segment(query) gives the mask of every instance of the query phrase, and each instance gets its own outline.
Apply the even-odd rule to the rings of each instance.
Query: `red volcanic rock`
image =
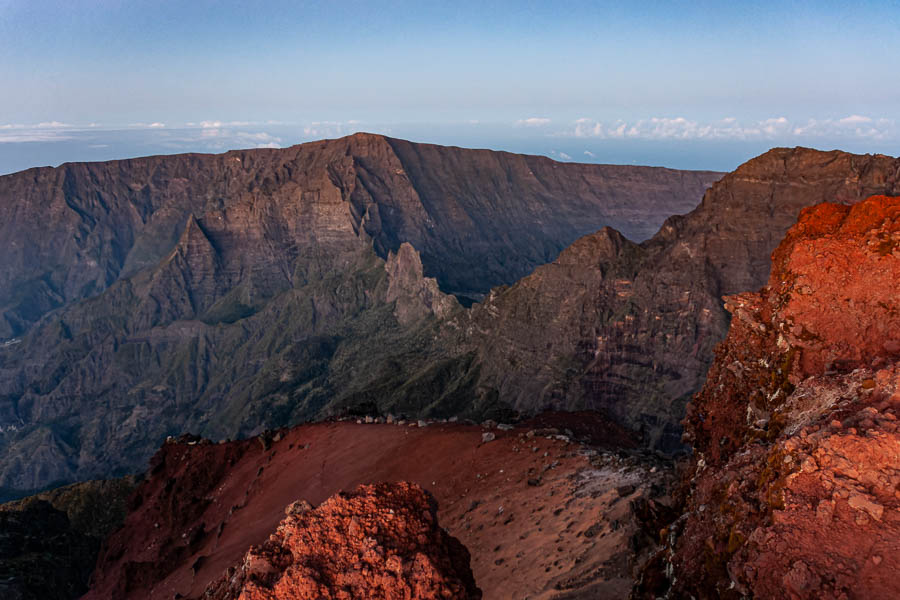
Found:
[[[676,581],[670,595],[704,598],[900,598],[900,503],[900,273],[900,198],[873,197],[855,206],[826,204],[805,210],[774,254],[771,281],[760,293],[729,297],[727,306],[734,316],[728,337],[720,347],[705,386],[691,404],[685,426],[697,453],[685,514],[671,529],[669,556]]]
[[[874,197],[853,206],[823,204],[803,211],[796,226],[792,228],[773,254],[773,267],[768,286],[760,292],[727,297],[725,306],[734,316],[726,342],[720,346],[706,385],[688,410],[687,427],[695,446],[707,462],[716,463],[737,448],[751,429],[769,431],[773,414],[798,383],[806,378],[894,360],[900,357],[900,296],[900,198]]]
[[[659,527],[645,528],[642,523],[670,502],[659,491],[670,488],[668,471],[660,461],[586,449],[568,440],[562,429],[484,429],[478,426],[433,422],[424,427],[395,424],[332,422],[305,425],[258,438],[215,444],[184,437],[165,444],[154,457],[148,475],[134,493],[124,526],[105,541],[86,600],[170,600],[174,597],[198,598],[229,568],[242,563],[250,546],[262,547],[285,516],[285,507],[301,499],[321,508],[345,501],[331,496],[364,484],[404,481],[423,487],[437,500],[439,523],[471,553],[471,570],[485,598],[625,597],[633,583],[633,574],[657,537]],[[493,441],[482,443],[484,432],[494,435]],[[594,422],[592,432],[599,436],[599,422]]]
[[[687,399],[701,389],[714,357],[714,349],[726,336],[730,321],[720,297],[759,288],[769,280],[771,254],[804,208],[830,201],[853,205],[874,194],[900,195],[900,160],[882,156],[855,156],[839,152],[777,148],[747,162],[711,187],[700,206],[688,214],[670,217],[653,238],[637,245],[609,228],[579,239],[552,261],[508,288],[497,288],[472,310],[459,313],[448,330],[462,333],[459,345],[475,352],[479,388],[498,391],[500,400],[526,416],[540,410],[602,410],[624,427],[642,432],[642,444],[668,452],[682,449],[680,422]]]
[[[435,499],[417,485],[402,482],[394,484],[362,485],[353,492],[337,494],[315,509],[289,506],[287,516],[264,544],[250,549],[239,567],[230,569],[220,580],[211,583],[203,597],[216,600],[348,600],[352,598],[383,599],[481,599],[481,592],[476,586],[469,564],[469,553],[461,543],[437,525]]]

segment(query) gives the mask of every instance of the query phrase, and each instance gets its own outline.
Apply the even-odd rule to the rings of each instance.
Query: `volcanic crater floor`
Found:
[[[650,498],[665,503],[661,490],[670,489],[671,470],[651,457],[592,448],[575,442],[555,429],[495,428],[441,422],[402,424],[330,422],[304,425],[253,439],[219,443],[185,437],[167,442],[154,457],[147,477],[132,498],[132,509],[123,528],[107,541],[86,600],[114,597],[160,599],[201,598],[207,585],[240,561],[249,548],[265,541],[285,516],[285,507],[300,499],[317,506],[338,491],[352,490],[361,484],[406,481],[420,485],[437,499],[439,524],[464,544],[471,554],[471,568],[485,599],[627,598],[648,541],[634,508]]]

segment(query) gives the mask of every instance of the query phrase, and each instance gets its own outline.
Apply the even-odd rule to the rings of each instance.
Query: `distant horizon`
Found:
[[[686,139],[585,139],[578,137],[498,133],[501,127],[487,127],[485,132],[474,130],[447,132],[445,126],[435,127],[436,134],[428,135],[429,126],[419,125],[400,125],[365,128],[363,123],[353,123],[361,129],[351,130],[344,125],[331,125],[331,129],[312,129],[307,125],[269,124],[262,128],[272,132],[257,131],[260,127],[247,122],[216,122],[175,128],[145,127],[106,128],[50,124],[40,126],[0,129],[0,138],[18,133],[22,139],[0,142],[0,176],[38,167],[57,167],[65,163],[98,162],[191,153],[218,154],[230,151],[263,148],[283,148],[328,139],[336,139],[360,133],[379,135],[418,143],[507,152],[545,157],[561,162],[659,167],[687,170],[732,171],[745,162],[776,147],[806,147],[824,151],[838,150],[855,154],[876,154],[897,155],[892,144],[872,144],[846,138],[843,145],[835,140],[722,139],[710,140]]]
[[[771,146],[804,146],[860,153],[900,154],[900,78],[892,77],[900,51],[900,7],[895,0],[861,0],[853,3],[813,0],[725,3],[716,1],[623,3],[588,0],[566,2],[494,0],[425,1],[198,0],[188,3],[165,0],[0,0],[0,77],[7,92],[0,96],[0,173],[65,162],[255,147],[281,147],[362,130],[432,143],[545,155],[558,160],[729,171]]]

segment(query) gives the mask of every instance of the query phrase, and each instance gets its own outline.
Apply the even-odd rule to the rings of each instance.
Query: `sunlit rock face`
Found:
[[[303,502],[290,505],[285,518],[266,542],[249,550],[240,565],[229,569],[220,580],[211,583],[202,597],[211,600],[349,600],[353,598],[429,600],[478,600],[483,596],[476,586],[469,564],[469,553],[459,541],[449,535],[437,524],[435,500],[417,485],[402,482],[393,484],[364,485],[351,492],[336,494],[314,509]]]
[[[170,600],[176,596],[201,599],[209,588],[219,594],[264,593],[314,578],[331,594],[339,595],[337,580],[360,592],[352,597],[377,597],[386,590],[412,594],[419,576],[426,591],[432,584],[455,595],[460,580],[467,595],[473,593],[465,574],[469,568],[485,598],[544,596],[626,598],[636,571],[658,540],[659,520],[671,511],[672,466],[652,455],[624,449],[635,445],[615,424],[583,414],[556,413],[519,428],[501,424],[480,426],[431,420],[409,422],[396,418],[373,418],[309,424],[266,433],[250,439],[215,444],[192,435],[169,439],[157,452],[131,498],[124,526],[106,539],[84,600]],[[401,486],[358,487],[385,482],[410,482]],[[463,560],[452,537],[464,545],[470,555]],[[365,588],[365,572],[373,576],[374,588]]]
[[[898,542],[900,538],[900,443],[900,294],[900,198],[876,196],[852,206],[825,204],[806,209],[773,254],[772,273],[767,286],[759,292],[728,297],[726,306],[734,315],[728,337],[719,348],[705,386],[690,404],[685,429],[697,455],[685,516],[672,527],[670,557],[674,586],[672,597],[689,594],[699,597],[812,598],[888,598],[900,595]]]

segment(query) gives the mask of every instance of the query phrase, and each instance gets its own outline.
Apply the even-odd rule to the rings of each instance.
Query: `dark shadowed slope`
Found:
[[[173,248],[191,214],[204,223],[214,248],[228,252],[237,237],[246,243],[243,269],[257,269],[263,255],[274,263],[260,275],[269,287],[284,288],[292,283],[289,264],[302,249],[324,240],[322,229],[340,223],[355,232],[366,231],[382,259],[406,240],[422,253],[427,275],[436,277],[444,291],[481,294],[497,284],[511,283],[552,258],[577,237],[609,224],[637,240],[649,236],[668,215],[690,211],[719,173],[679,171],[659,168],[558,163],[546,158],[418,144],[367,134],[311,143],[285,149],[236,151],[218,155],[188,154],[96,163],[70,163],[57,168],[38,168],[0,177],[0,339],[19,335],[49,309],[99,293],[125,276],[155,264]],[[332,205],[333,212],[317,210]]]
[[[587,408],[605,411],[621,424],[645,431],[645,443],[665,449],[680,448],[680,425],[686,399],[701,386],[717,343],[725,337],[729,321],[720,296],[759,288],[768,278],[770,255],[802,208],[828,200],[852,204],[876,193],[900,194],[900,160],[882,155],[857,155],[800,149],[774,149],[746,163],[709,189],[700,206],[687,215],[669,218],[656,236],[638,245],[607,228],[576,241],[555,260],[509,288],[495,289],[485,301],[453,319],[444,332],[460,353],[471,352],[479,401],[488,404],[500,403],[525,414],[548,408],[573,410]]]
[[[166,435],[192,431],[217,439],[251,434],[373,400],[409,412],[466,412],[472,405],[471,356],[436,345],[436,323],[461,307],[440,289],[480,294],[495,284],[510,282],[550,259],[579,235],[610,223],[636,232],[636,224],[660,223],[664,215],[689,209],[718,174],[678,172],[666,169],[562,164],[543,158],[415,144],[363,134],[284,149],[160,157],[32,170],[0,178],[0,241],[0,303],[4,316],[0,354],[0,487],[23,489],[137,469]]]

